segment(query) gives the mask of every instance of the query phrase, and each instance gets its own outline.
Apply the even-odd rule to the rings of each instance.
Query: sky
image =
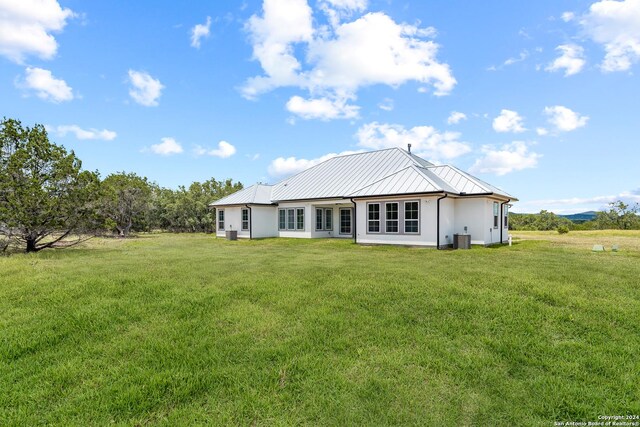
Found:
[[[450,163],[518,197],[512,211],[572,213],[605,208],[612,201],[640,202],[640,33],[640,0],[538,0],[529,2],[448,0],[288,0],[191,2],[96,0],[0,0],[0,114],[21,120],[24,126],[46,125],[51,140],[75,152],[88,170],[99,170],[102,177],[118,171],[134,172],[170,189],[209,179],[273,183],[338,154],[412,145],[412,152],[436,164]]]

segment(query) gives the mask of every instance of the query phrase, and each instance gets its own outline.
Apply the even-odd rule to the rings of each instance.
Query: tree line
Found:
[[[165,188],[134,173],[118,172],[101,179],[99,172],[83,170],[82,163],[75,153],[51,142],[43,125],[24,127],[19,120],[4,118],[0,124],[0,252],[12,246],[21,247],[28,252],[35,252],[45,248],[62,247],[79,242],[97,234],[113,233],[126,238],[132,231],[165,230],[175,232],[215,232],[215,212],[208,206],[211,202],[243,188],[242,183],[229,180],[219,181],[213,178],[203,182],[194,182],[187,187],[181,186],[176,190]]]
[[[619,200],[609,204],[606,210],[596,212],[595,219],[579,223],[574,222],[566,218],[544,210],[537,214],[524,214],[510,213],[509,226],[510,230],[538,230],[543,231],[552,230],[556,230],[562,233],[572,230],[603,230],[608,229],[631,230],[636,230],[640,229],[640,207],[637,203],[632,205]]]

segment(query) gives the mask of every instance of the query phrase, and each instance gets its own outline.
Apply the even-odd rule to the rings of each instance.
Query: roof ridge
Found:
[[[436,182],[430,177],[424,173],[421,169],[427,169],[426,167],[420,166],[414,166],[416,165],[412,166],[417,170],[417,172],[421,174],[426,180],[436,188],[440,187],[444,191],[449,191],[441,185],[436,185]],[[442,182],[452,188],[453,187],[444,180],[438,177]]]

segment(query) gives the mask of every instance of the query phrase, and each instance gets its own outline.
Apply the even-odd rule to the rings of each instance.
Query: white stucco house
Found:
[[[217,236],[224,237],[226,231],[236,230],[239,238],[289,237],[294,238],[346,238],[362,244],[387,244],[444,247],[452,246],[454,234],[470,234],[471,244],[488,245],[507,241],[508,215],[510,203],[518,200],[504,191],[449,165],[435,165],[407,151],[397,148],[382,150],[334,157],[273,185],[256,184],[216,201],[210,205],[217,210]]]

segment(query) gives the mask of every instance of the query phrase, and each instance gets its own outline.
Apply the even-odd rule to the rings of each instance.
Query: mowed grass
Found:
[[[231,242],[204,235],[159,234],[124,240],[94,240],[84,247],[0,258],[0,425],[156,425],[551,425],[555,421],[596,421],[599,415],[640,414],[640,251],[622,245],[620,252],[591,253],[590,246],[564,245],[543,240],[517,240],[516,245],[460,251],[353,245],[350,241],[275,239]]]

